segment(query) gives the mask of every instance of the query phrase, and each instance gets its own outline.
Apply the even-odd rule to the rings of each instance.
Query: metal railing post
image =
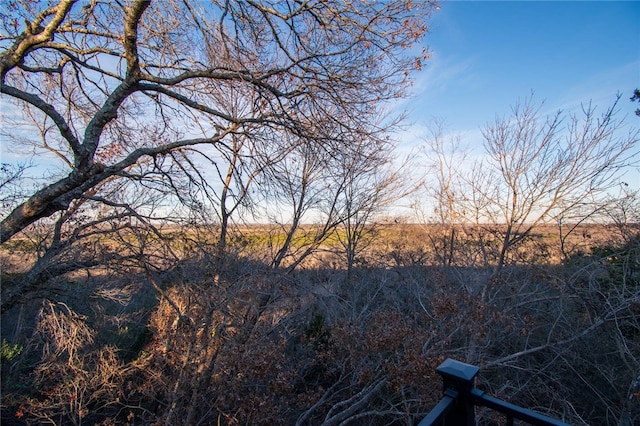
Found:
[[[443,393],[450,396],[457,393],[453,408],[446,415],[444,419],[444,424],[449,425],[475,426],[475,416],[474,403],[471,391],[474,387],[475,378],[479,371],[479,367],[451,359],[447,359],[437,367],[436,372],[440,374],[443,380]]]
[[[443,380],[443,396],[439,403],[425,416],[418,426],[450,425],[459,426],[475,426],[475,405],[483,406],[496,411],[505,415],[507,425],[513,425],[515,419],[539,426],[571,426],[564,422],[541,414],[536,412],[487,395],[482,391],[474,387],[475,378],[479,371],[478,367],[451,359],[446,359],[436,370]]]

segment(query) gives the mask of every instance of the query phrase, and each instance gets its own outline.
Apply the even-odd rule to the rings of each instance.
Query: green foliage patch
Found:
[[[24,348],[21,344],[17,343],[10,344],[7,340],[3,338],[0,344],[0,362],[11,362],[21,354]]]

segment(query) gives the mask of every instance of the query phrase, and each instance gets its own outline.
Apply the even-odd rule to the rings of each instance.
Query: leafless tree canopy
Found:
[[[602,214],[613,201],[611,193],[619,189],[625,168],[634,164],[638,151],[640,132],[632,127],[625,128],[623,121],[617,114],[618,97],[609,108],[599,111],[592,104],[584,105],[580,114],[570,114],[560,111],[545,117],[541,112],[543,104],[537,105],[532,97],[514,106],[510,116],[497,118],[482,130],[485,155],[479,159],[462,166],[467,153],[461,148],[459,140],[445,140],[442,126],[437,126],[428,141],[427,160],[434,182],[426,182],[435,204],[437,222],[443,224],[464,224],[504,226],[504,231],[499,238],[500,247],[497,262],[497,270],[509,262],[517,245],[528,238],[535,227],[543,224],[569,222],[575,224]]]
[[[2,16],[3,29],[0,62],[1,92],[21,109],[34,126],[26,140],[52,152],[66,165],[66,171],[40,188],[2,220],[1,239],[5,241],[30,224],[68,208],[74,202],[114,179],[125,178],[143,181],[156,169],[166,168],[177,153],[203,146],[223,143],[233,134],[271,133],[277,139],[287,134],[320,142],[336,139],[335,127],[341,127],[340,139],[348,141],[350,132],[364,132],[381,102],[402,96],[408,82],[407,75],[421,60],[403,54],[426,31],[424,20],[430,9],[430,4],[406,2],[350,3],[335,1],[297,2],[201,2],[183,1],[81,2],[66,0],[48,7],[40,3],[10,2],[8,14]]]

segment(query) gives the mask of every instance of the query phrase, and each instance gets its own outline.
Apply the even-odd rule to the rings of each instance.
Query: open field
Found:
[[[444,234],[449,235],[452,230],[460,240],[469,242],[481,235],[493,242],[504,229],[495,226],[416,224],[380,224],[366,228],[365,232],[371,233],[374,243],[368,248],[375,252],[386,250],[390,251],[397,247],[403,247],[413,250],[428,252],[433,250],[434,238],[439,238]],[[572,228],[564,243],[569,254],[590,254],[593,248],[619,244],[623,237],[619,228],[614,225],[589,224],[581,225],[567,225],[563,233]],[[271,225],[243,225],[236,229],[232,241],[236,244],[257,252],[272,246],[276,246],[286,238],[286,233],[279,227]],[[0,247],[0,254],[4,273],[24,272],[35,261],[37,244],[31,238],[17,237]],[[560,230],[555,225],[542,225],[536,227],[526,241],[527,249],[534,247],[543,247],[548,252],[547,263],[554,264],[561,262]],[[190,244],[215,244],[217,227],[211,225],[205,232],[171,226],[160,229],[166,236],[172,239],[174,248],[178,250]],[[339,237],[342,231],[338,230],[323,242],[322,249],[326,251],[340,251]],[[300,236],[296,238],[296,244],[301,245],[308,243],[309,234],[314,228],[313,224],[301,227]],[[100,240],[102,244],[118,245],[118,241],[107,239]],[[628,225],[630,232],[638,232],[640,225]]]

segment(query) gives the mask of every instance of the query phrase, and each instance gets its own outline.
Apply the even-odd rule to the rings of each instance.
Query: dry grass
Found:
[[[432,369],[447,355],[490,367],[483,382],[493,394],[529,406],[543,406],[556,415],[569,407],[598,407],[618,414],[620,406],[587,393],[564,372],[564,361],[590,368],[589,385],[606,387],[611,395],[626,391],[640,343],[629,330],[638,328],[630,317],[637,295],[629,283],[622,293],[613,274],[625,273],[587,256],[597,248],[621,244],[625,236],[614,226],[580,225],[565,239],[565,253],[576,257],[582,263],[563,262],[556,227],[538,227],[513,253],[513,263],[501,281],[487,281],[500,229],[487,227],[447,227],[435,225],[387,224],[371,229],[376,240],[360,254],[356,270],[348,276],[337,239],[330,239],[293,274],[271,270],[262,262],[266,242],[279,232],[274,227],[245,226],[241,256],[228,259],[222,272],[211,258],[192,256],[195,250],[179,246],[181,240],[194,245],[199,232],[170,230],[174,252],[186,254],[166,270],[132,268],[110,269],[103,266],[65,275],[47,294],[3,315],[3,334],[26,346],[19,365],[2,371],[7,396],[3,396],[3,423],[13,421],[17,412],[33,421],[77,424],[91,422],[143,424],[153,423],[294,424],[364,419],[371,424],[417,421],[438,399],[439,382]],[[19,244],[1,249],[4,273],[26,271],[27,247]],[[558,393],[552,395],[539,392],[545,380],[536,371],[553,372]],[[595,341],[574,338],[594,323],[605,317]],[[455,261],[446,268],[440,252],[453,234]],[[537,345],[545,348],[531,357],[512,355]],[[601,349],[618,344],[624,360]],[[620,389],[609,383],[605,372],[615,370]],[[486,252],[490,267],[476,262],[481,252]],[[344,410],[350,400],[362,405],[362,410]],[[210,233],[200,251],[214,247]],[[33,389],[19,388],[25,376]],[[162,248],[149,247],[147,253],[163,253]],[[34,309],[37,315],[31,325],[27,317]],[[609,298],[605,305],[599,301],[606,294]],[[569,342],[556,348],[554,341]],[[519,383],[515,389],[503,384]],[[7,275],[16,282],[20,275]]]
[[[453,228],[460,243],[464,244],[475,241],[481,234],[490,245],[503,230],[500,226],[446,226],[434,224],[383,224],[370,228],[374,236],[374,244],[367,247],[367,254],[391,253],[394,249],[421,250],[428,256],[433,250],[433,244],[430,238],[438,238],[448,234]],[[594,248],[620,244],[623,240],[623,234],[616,225],[587,224],[576,226],[566,238],[565,249],[568,253],[591,254]],[[0,269],[3,274],[20,274],[28,271],[37,259],[33,245],[28,238],[16,238],[0,247]],[[284,239],[284,235],[279,227],[266,225],[246,225],[238,229],[238,235],[231,237],[231,243],[242,247],[247,253],[262,253],[269,245],[276,245]],[[561,251],[559,231],[557,227],[552,225],[542,225],[535,228],[521,249],[527,251],[543,249],[547,254],[546,264],[559,264],[563,258]],[[214,245],[216,236],[211,230],[203,232],[190,228],[181,231],[176,227],[165,227],[162,231],[166,235],[175,254],[185,256],[193,252],[195,245],[203,244]],[[341,249],[336,236],[327,239],[307,265],[326,266],[327,253],[335,253]],[[110,239],[109,241],[101,240],[101,244],[108,244],[113,250],[122,251],[116,240]],[[312,224],[302,227],[301,232],[306,234],[313,229]],[[631,226],[631,232],[639,232],[640,225]],[[300,240],[295,243],[301,246],[309,241]],[[128,242],[134,241],[134,235],[127,237]],[[151,245],[158,244],[151,241],[146,241]],[[341,267],[331,259],[336,267]]]

